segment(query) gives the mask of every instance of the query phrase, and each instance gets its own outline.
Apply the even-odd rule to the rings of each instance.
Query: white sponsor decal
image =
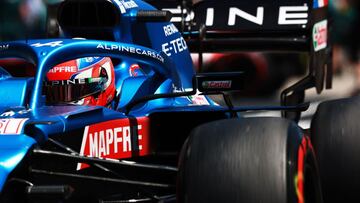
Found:
[[[131,143],[130,130],[130,126],[127,126],[123,127],[119,127],[111,129],[102,130],[99,132],[90,133],[87,135],[89,140],[90,155],[88,156],[95,157],[104,157],[110,155],[110,146],[115,148],[113,149],[114,153],[131,151]],[[122,142],[122,149],[118,148],[120,142],[121,144]],[[142,125],[139,125],[138,128],[141,129]],[[142,146],[140,145],[139,147],[141,151]]]
[[[326,48],[327,46],[327,20],[324,20],[319,22],[314,25],[312,34],[313,38],[313,43],[315,53],[316,52]]]
[[[214,8],[208,8],[207,11],[206,20],[205,25],[208,26],[208,27],[213,25],[214,21]]]
[[[0,51],[5,50],[7,50],[9,48],[9,44],[5,44],[7,45],[0,45]]]
[[[236,23],[236,17],[238,16],[244,19],[259,25],[261,25],[263,24],[264,14],[264,7],[258,7],[256,16],[254,16],[239,9],[235,7],[231,7],[229,11],[228,25],[230,26],[234,26]]]
[[[11,117],[15,115],[16,113],[13,111],[9,111],[2,113],[0,116],[1,117]]]
[[[309,21],[307,20],[308,16],[308,6],[282,6],[284,7],[280,7],[279,12],[278,24],[281,25],[301,24],[305,24]]]
[[[183,37],[179,37],[179,38],[173,40],[168,43],[164,43],[162,46],[162,51],[169,56],[172,56],[170,55],[180,53],[188,49],[187,45]]]
[[[106,44],[98,44],[97,47],[97,49],[111,50],[117,50],[122,52],[126,52],[134,54],[143,55],[151,57],[156,59],[162,62],[164,62],[164,58],[159,54],[156,53],[156,52],[148,50],[142,50],[144,49],[134,47],[121,45],[122,46],[114,45],[109,46]]]
[[[41,43],[36,43],[31,45],[31,46],[36,47],[45,47],[43,46],[47,47],[45,46],[50,47],[56,47],[64,45],[61,43],[64,41],[53,41],[55,42]]]
[[[82,143],[80,151],[80,154],[85,156],[102,158],[113,159],[127,158],[131,157],[134,150],[138,151],[139,155],[144,155],[149,153],[148,148],[149,150],[148,139],[148,122],[147,118],[138,118],[138,125],[134,126],[130,125],[130,119],[119,119],[91,125],[85,127],[84,132]],[[79,163],[77,166],[77,171],[87,166],[83,164]],[[137,142],[131,137],[137,135]],[[137,133],[134,133],[134,130],[137,130]]]
[[[178,8],[165,8],[161,10],[169,11],[174,15],[180,16],[179,15],[183,14],[187,15],[185,17],[185,21],[188,22],[189,22],[194,19],[195,15],[195,14],[192,10],[189,15],[186,11],[186,9],[182,9],[184,10],[182,11],[180,6],[176,7]],[[177,17],[173,16],[171,20],[171,22],[182,22],[182,17]]]
[[[163,27],[163,28],[165,35],[166,36],[170,36],[174,34],[179,32],[177,28],[176,28],[174,24],[170,24]]]
[[[75,66],[57,66],[53,68],[48,72],[51,73],[61,73],[63,72],[70,73],[68,72],[73,73],[77,72],[77,67]]]
[[[74,78],[76,79],[63,80],[53,81],[48,81],[44,83],[47,85],[68,85],[83,84],[87,84],[87,80],[84,78]],[[95,78],[94,79],[95,81]]]
[[[278,18],[278,25],[288,25],[297,24],[304,25],[308,23],[308,13],[309,9],[306,4],[302,6],[283,6],[279,7]],[[255,15],[236,7],[230,7],[227,14],[227,22],[228,26],[235,26],[238,18],[251,22],[258,25],[263,25],[264,20],[266,16],[269,12],[266,13],[265,8],[266,7],[260,6],[256,8],[256,13]],[[176,8],[166,8],[162,9],[170,12],[177,16],[171,19],[171,22],[182,22],[181,14],[183,13],[186,14],[185,21],[188,22],[192,21],[195,17],[194,13],[187,14],[185,8],[182,13],[180,6]],[[209,27],[214,26],[214,20],[216,16],[216,9],[211,7],[206,9],[206,16],[205,25]]]
[[[85,60],[87,63],[91,63],[95,60],[99,58],[100,57],[86,57]]]
[[[120,0],[114,0],[116,4],[117,4],[119,8],[121,13],[123,14],[127,12],[127,10],[132,8],[136,8],[139,6],[132,0],[128,1]]]
[[[14,119],[0,119],[0,134],[21,134],[23,130],[23,127],[25,123],[28,119],[26,118],[17,118],[19,119],[12,118]]]
[[[32,110],[30,109],[23,109],[25,110],[21,110],[14,112],[16,111],[11,110],[4,112],[0,115],[0,117],[11,117],[17,114],[22,115],[30,112]]]

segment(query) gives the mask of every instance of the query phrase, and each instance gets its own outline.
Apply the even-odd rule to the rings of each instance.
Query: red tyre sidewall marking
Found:
[[[306,138],[306,136],[305,135],[302,139],[300,146],[298,150],[298,168],[296,186],[296,191],[298,199],[298,203],[304,203],[304,166],[305,156],[307,149],[308,145],[308,141]]]

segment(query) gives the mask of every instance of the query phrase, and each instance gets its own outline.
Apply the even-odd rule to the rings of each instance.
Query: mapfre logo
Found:
[[[74,66],[57,66],[53,68],[48,72],[51,73],[64,73],[62,72],[69,73],[74,73],[78,71],[77,66],[73,65]]]
[[[129,118],[113,120],[92,125],[85,127],[81,148],[80,154],[84,156],[113,159],[130,158],[135,154],[141,156],[149,154],[149,119],[146,117],[139,117],[141,118],[127,119]],[[79,170],[88,167],[88,164],[79,163],[76,170]]]

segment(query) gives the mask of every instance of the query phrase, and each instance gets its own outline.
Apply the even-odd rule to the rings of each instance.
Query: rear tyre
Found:
[[[360,125],[359,121],[360,115],[360,97],[349,98],[323,102],[319,106],[313,118],[311,126],[311,137],[318,160],[324,199],[325,202],[359,202],[360,200],[358,193],[360,186]]]
[[[321,191],[316,162],[310,142],[297,125],[291,121],[279,118],[245,118],[243,119],[231,119],[212,122],[200,126],[193,130],[183,147],[179,162],[178,193],[179,202],[272,202],[276,203],[299,202],[322,202]]]

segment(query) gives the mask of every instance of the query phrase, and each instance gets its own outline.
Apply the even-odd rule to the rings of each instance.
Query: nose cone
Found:
[[[30,137],[29,137],[24,134],[19,134],[21,135],[1,135],[0,138],[0,190],[1,192],[8,176],[24,158],[28,151],[35,142],[35,140]]]

